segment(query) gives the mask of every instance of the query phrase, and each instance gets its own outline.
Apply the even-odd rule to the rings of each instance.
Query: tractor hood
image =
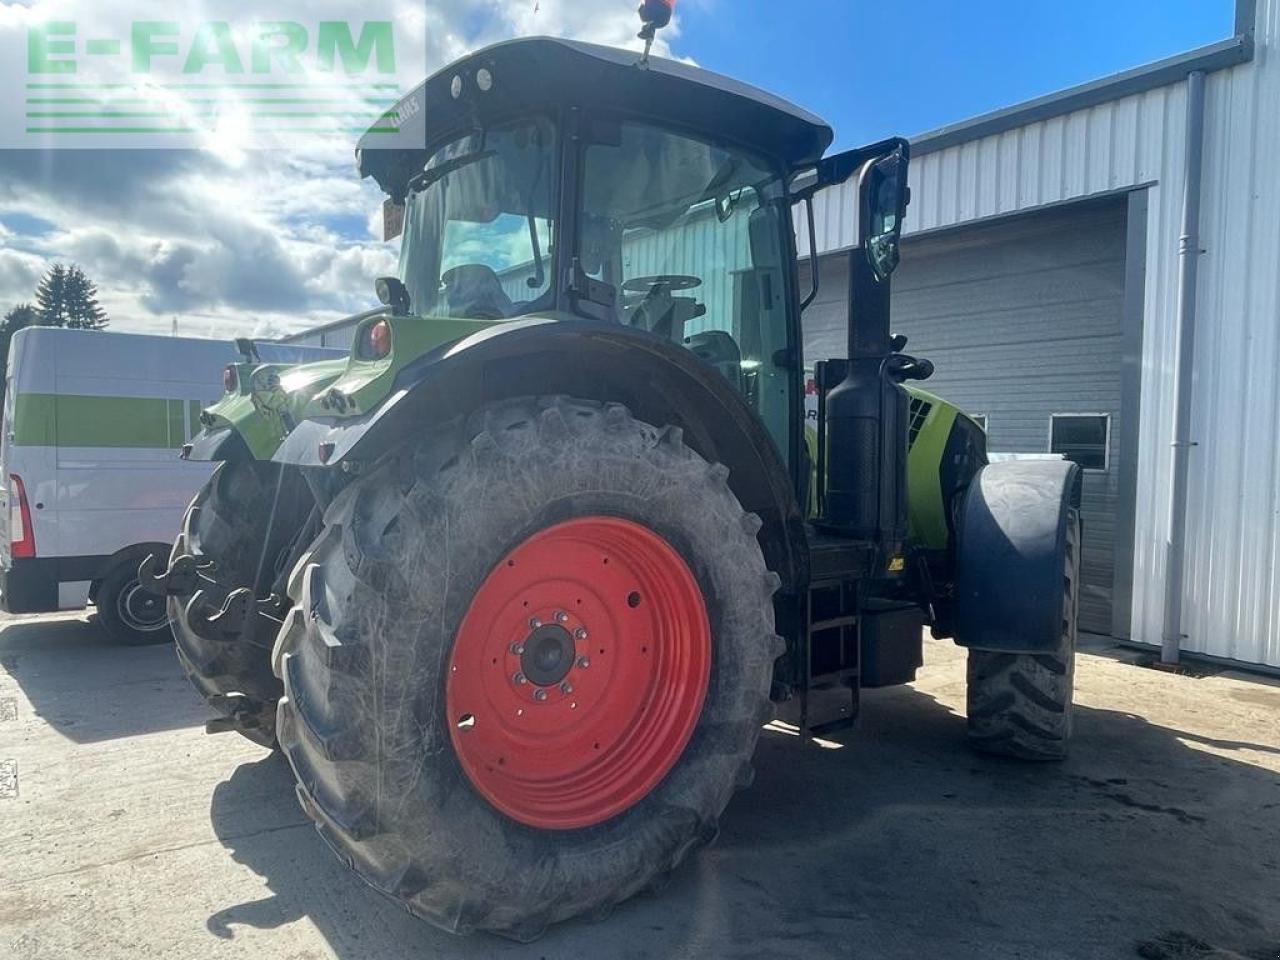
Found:
[[[832,129],[818,117],[778,97],[732,79],[676,61],[652,57],[642,66],[635,52],[562,39],[528,38],[501,43],[477,52],[436,73],[394,107],[361,138],[356,152],[360,174],[372,177],[397,203],[405,197],[407,179],[420,171],[428,147],[481,123],[518,113],[567,106],[590,110],[614,111],[717,134],[795,168],[818,161],[833,140]]]

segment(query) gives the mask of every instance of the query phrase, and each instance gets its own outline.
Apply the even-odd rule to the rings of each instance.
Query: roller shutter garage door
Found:
[[[894,332],[910,337],[906,352],[933,360],[938,372],[925,386],[986,420],[991,452],[1048,453],[1054,415],[1087,415],[1091,418],[1059,420],[1059,442],[1073,440],[1072,431],[1107,436],[1091,453],[1099,468],[1085,471],[1083,512],[1085,532],[1083,559],[1081,629],[1112,634],[1117,569],[1115,543],[1120,499],[1122,327],[1125,286],[1126,210],[1123,200],[1064,208],[908,240],[893,284]],[[807,361],[845,355],[845,310],[841,299],[847,287],[845,256],[824,259],[820,295],[804,316]],[[1121,613],[1115,632],[1127,632],[1127,616]],[[801,269],[801,290],[808,290],[807,269]]]

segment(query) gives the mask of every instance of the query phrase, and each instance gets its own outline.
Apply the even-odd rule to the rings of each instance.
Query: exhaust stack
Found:
[[[847,328],[847,353],[843,380],[830,391],[825,402],[826,480],[822,525],[847,537],[877,542],[895,551],[906,539],[906,464],[909,402],[893,371],[894,344],[890,329],[890,275],[898,262],[898,243],[906,202],[907,145],[901,141],[890,154],[866,162],[859,174],[859,244],[849,255],[850,277]]]

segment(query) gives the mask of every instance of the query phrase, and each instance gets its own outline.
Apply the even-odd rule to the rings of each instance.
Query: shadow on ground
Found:
[[[61,618],[0,620],[0,666],[31,703],[33,711],[57,731],[75,742],[88,743],[204,724],[209,715],[180,670],[171,643],[138,647],[115,644],[91,615],[80,614]],[[121,683],[122,664],[128,679]]]
[[[485,937],[455,938],[415,921],[344,869],[310,827],[298,826],[290,772],[278,756],[242,766],[215,790],[211,811],[214,830],[233,857],[263,878],[270,893],[261,900],[226,906],[207,920],[211,934],[233,938],[242,927],[272,928],[306,916],[343,960],[408,957],[729,957],[745,960],[787,957],[947,958],[953,960],[1124,958],[1161,941],[1238,951],[1240,956],[1275,958],[1280,947],[1280,775],[1250,763],[1201,751],[1196,738],[1128,714],[1081,708],[1073,758],[1064,764],[1029,766],[975,757],[963,747],[964,720],[927,695],[905,688],[868,694],[863,728],[823,748],[767,731],[758,750],[756,784],[729,807],[718,844],[692,858],[663,893],[629,902],[604,923],[564,923],[531,947]],[[1203,951],[1163,954],[1181,960],[1238,955]],[[1218,751],[1269,749],[1250,744],[1213,742]]]

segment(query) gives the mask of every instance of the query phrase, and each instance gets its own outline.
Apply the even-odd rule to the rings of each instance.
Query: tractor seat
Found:
[[[697,356],[717,369],[736,389],[741,389],[742,370],[741,363],[741,352],[737,343],[731,335],[724,331],[712,330],[694,334],[684,339],[684,345]]]
[[[503,288],[501,282],[493,269],[484,264],[465,264],[453,268],[443,273],[442,280],[445,288],[443,299],[447,306],[446,315],[450,317],[483,320],[501,320],[512,316],[515,312],[515,305]]]

